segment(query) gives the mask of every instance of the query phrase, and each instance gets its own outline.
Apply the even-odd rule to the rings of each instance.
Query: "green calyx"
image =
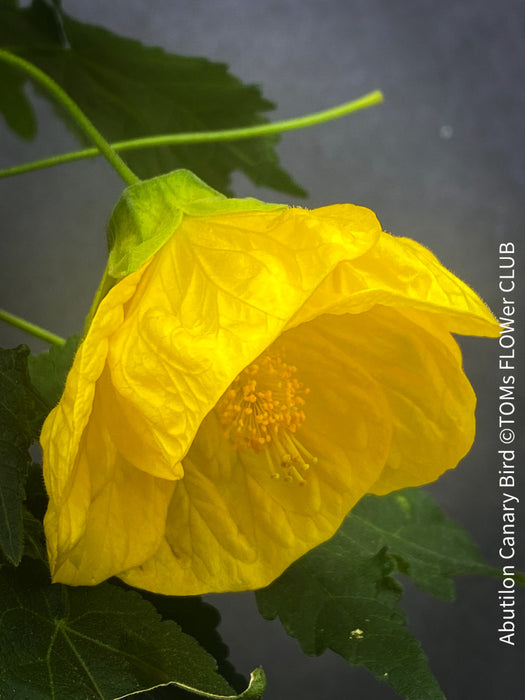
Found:
[[[226,213],[259,210],[274,210],[287,207],[280,204],[268,204],[253,198],[233,199],[226,197],[206,184],[190,171],[182,169],[128,186],[116,206],[109,221],[107,234],[109,251],[107,274],[116,281],[135,271],[160,249],[165,242],[173,235],[181,223],[184,215],[193,216],[211,216]]]
[[[114,209],[108,224],[107,235],[109,254],[107,266],[85,322],[86,333],[101,301],[118,280],[134,272],[156,253],[176,231],[185,216],[211,216],[229,212],[285,209],[286,205],[265,203],[253,198],[228,198],[205,183],[189,170],[181,169],[147,180],[141,181],[126,188]]]

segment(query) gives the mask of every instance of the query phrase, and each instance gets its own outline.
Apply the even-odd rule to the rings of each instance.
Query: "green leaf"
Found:
[[[27,17],[29,10],[18,9],[16,0],[0,0],[0,45],[9,49],[12,42],[17,43],[22,40],[25,45],[41,46],[52,41],[59,42],[59,36],[56,32],[52,19],[52,14],[43,4],[40,12],[37,8],[33,13],[33,21],[28,21]],[[0,112],[4,117],[8,126],[20,137],[29,140],[35,137],[37,129],[36,118],[30,102],[25,93],[24,87],[27,78],[4,63],[0,63]]]
[[[35,356],[31,355],[28,360],[29,371],[32,383],[51,408],[58,403],[63,392],[66,378],[73,361],[74,356],[80,340],[79,336],[73,335],[68,338],[63,346],[51,346],[49,350]]]
[[[34,517],[42,523],[44,516],[47,509],[48,502],[48,498],[43,478],[42,465],[37,463],[32,463],[29,468],[28,478],[25,486],[26,496],[26,500],[25,505]]]
[[[47,563],[47,555],[46,551],[44,529],[41,521],[36,518],[28,509],[24,507],[23,512],[24,542],[24,548],[23,555]]]
[[[444,697],[427,666],[425,657],[417,642],[406,628],[404,615],[398,604],[401,594],[401,586],[391,577],[395,570],[395,561],[387,552],[387,547],[382,547],[370,554],[367,547],[353,538],[353,519],[350,515],[332,539],[308,553],[296,562],[278,579],[268,587],[256,592],[257,603],[264,618],[271,619],[279,616],[288,634],[298,639],[305,654],[318,655],[330,648],[352,664],[366,666],[378,679],[389,682],[406,700],[436,700]]]
[[[46,700],[96,700],[123,697],[158,685],[171,683],[209,697],[235,696],[226,682],[217,672],[214,659],[172,621],[162,621],[155,609],[136,592],[105,584],[96,587],[72,588],[47,582],[48,574],[40,564],[25,559],[18,569],[6,567],[0,571],[0,695],[3,699]]]
[[[453,600],[455,595],[455,585],[452,577],[459,575],[499,575],[498,571],[486,563],[467,532],[447,517],[428,493],[420,489],[405,489],[383,497],[367,496],[360,501],[348,517],[345,530],[354,543],[371,556],[385,545],[396,558],[398,570],[410,577],[420,589],[446,600]]]
[[[0,349],[0,532],[0,546],[9,562],[16,565],[20,562],[23,551],[23,515],[22,506],[25,496],[24,488],[31,459],[28,449],[38,437],[42,422],[47,412],[47,407],[30,382],[27,364],[30,349],[23,345],[11,350]]]
[[[318,655],[330,648],[354,665],[364,665],[380,680],[388,682],[405,700],[443,700],[444,696],[428,668],[426,659],[417,641],[406,628],[405,617],[398,604],[401,594],[400,587],[390,575],[395,571],[393,562],[384,549],[371,558],[362,555],[349,545],[344,533],[340,532],[328,543],[312,551],[290,567],[276,582],[256,593],[259,609],[264,618],[271,619],[279,616],[287,633],[298,639],[304,652],[311,655]]]
[[[405,617],[399,605],[402,589],[392,576],[398,571],[409,576],[424,590],[447,599],[453,598],[454,588],[452,576],[463,574],[495,575],[496,570],[486,564],[466,533],[444,515],[428,494],[419,489],[406,489],[382,497],[366,496],[351,512],[334,538],[302,557],[268,588],[255,592],[260,612],[265,618],[272,619],[279,616],[287,632],[298,639],[305,653],[318,655],[330,648],[353,664],[366,666],[378,679],[388,682],[405,700],[437,700],[444,697],[427,665],[426,659],[417,641],[406,628]]]
[[[221,674],[238,693],[248,686],[246,679],[235,671],[228,659],[229,650],[221,638],[217,629],[221,619],[218,610],[199,596],[178,597],[157,595],[146,591],[141,591],[141,596],[154,605],[155,609],[160,613],[163,619],[169,619],[174,621],[181,627],[182,631],[196,639],[203,648],[214,657],[218,664],[218,669]],[[165,697],[173,697],[168,690]],[[117,580],[117,584],[126,587],[123,583]],[[156,693],[150,696],[157,698]]]
[[[23,507],[22,510],[24,538],[23,556],[39,560],[43,562],[47,562],[47,557],[44,532],[42,522],[33,516],[33,515],[27,508]],[[7,560],[0,549],[0,567],[4,566],[7,562]]]
[[[58,26],[56,9],[52,10],[41,0],[35,0],[30,8],[17,9],[0,6],[0,43],[35,64],[54,78],[83,110],[108,140],[113,141],[158,134],[225,129],[267,123],[263,113],[274,108],[273,104],[264,98],[257,86],[244,84],[229,72],[226,65],[194,57],[177,56],[117,35],[103,29],[78,22],[63,13]],[[222,192],[229,193],[230,173],[239,169],[257,184],[300,196],[306,194],[279,165],[275,147],[280,137],[267,137],[242,141],[146,149],[125,155],[131,168],[143,179],[179,168],[188,168]],[[10,105],[11,116],[22,111]],[[62,119],[67,117],[60,111],[56,112]]]
[[[190,171],[179,170],[127,187],[115,208],[108,225],[108,246],[110,251],[108,265],[109,276],[117,279],[129,274],[137,269],[172,236],[182,220],[183,214],[199,216],[249,210],[273,210],[283,208],[283,205],[267,204],[253,198],[237,199],[229,199],[204,183]]]
[[[24,92],[24,86],[25,80],[23,76],[18,75],[8,66],[4,64],[0,64],[0,85],[3,87],[0,91],[0,112],[4,117],[8,126],[12,130],[20,137],[27,140],[32,140],[35,136],[37,131],[35,114],[31,105]]]

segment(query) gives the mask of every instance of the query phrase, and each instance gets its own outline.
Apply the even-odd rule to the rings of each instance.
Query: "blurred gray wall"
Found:
[[[271,118],[286,118],[323,109],[381,87],[386,103],[340,121],[284,136],[279,149],[283,164],[310,193],[309,199],[294,202],[310,206],[349,201],[374,208],[386,230],[414,238],[431,248],[446,265],[474,287],[499,314],[498,243],[514,240],[523,276],[525,153],[525,6],[521,0],[399,0],[255,1],[243,0],[90,0],[64,0],[63,7],[76,18],[178,53],[225,61],[241,79],[262,84],[266,96],[279,105]],[[0,182],[2,220],[0,305],[63,335],[79,330],[104,266],[106,221],[122,189],[119,179],[103,161],[73,164]],[[433,600],[408,585],[404,602],[412,629],[420,638],[449,700],[523,698],[519,646],[514,650],[498,643],[498,581],[460,580],[455,604]],[[261,663],[269,675],[268,699],[388,699],[397,695],[331,653],[314,660],[305,658],[277,624],[259,619],[251,593],[237,596],[212,596],[223,613],[223,634],[234,661],[244,673]],[[430,487],[444,509],[471,532],[487,557],[496,564],[501,528],[501,496],[497,484],[497,344],[491,340],[462,341],[466,369],[478,394],[478,437],[474,448],[458,469]],[[29,145],[18,140],[1,125],[1,165],[6,166],[74,149],[77,145],[47,105],[35,97],[40,119],[38,139]],[[240,175],[233,181],[237,194],[282,202],[284,196],[256,188]],[[0,344],[5,347],[27,341],[37,351],[45,346],[7,327],[0,327]],[[518,644],[522,644],[525,622],[521,606]],[[524,568],[525,531],[519,555]]]

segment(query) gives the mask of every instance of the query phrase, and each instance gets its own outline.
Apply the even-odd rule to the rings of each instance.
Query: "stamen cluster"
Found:
[[[265,354],[242,371],[233,382],[220,400],[217,407],[224,432],[235,449],[250,448],[259,453],[264,450],[273,478],[281,478],[280,472],[275,470],[276,463],[284,473],[285,480],[289,481],[293,478],[303,484],[304,480],[297,468],[306,471],[310,465],[304,460],[317,461],[305,449],[295,437],[295,433],[305,420],[305,398],[309,393],[309,389],[296,378],[296,367],[285,362],[279,354],[273,355]]]

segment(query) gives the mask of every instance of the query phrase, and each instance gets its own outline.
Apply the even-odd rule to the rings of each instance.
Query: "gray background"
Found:
[[[349,201],[373,207],[386,230],[412,237],[430,247],[446,265],[473,286],[498,313],[500,304],[497,282],[497,251],[500,241],[515,241],[519,251],[523,238],[524,140],[525,91],[524,86],[525,9],[522,0],[443,0],[343,0],[280,2],[273,0],[151,0],[101,1],[63,0],[64,9],[77,18],[179,53],[228,62],[233,72],[247,82],[257,82],[278,106],[271,118],[285,118],[323,109],[379,87],[385,92],[386,104],[336,122],[283,136],[279,150],[283,164],[310,193],[307,206]],[[1,220],[1,306],[66,336],[80,329],[104,265],[106,220],[122,189],[119,179],[103,161],[73,164],[0,182]],[[497,581],[466,579],[458,583],[458,600],[452,604],[435,601],[408,585],[404,601],[411,628],[420,638],[449,700],[523,698],[519,646],[513,650],[498,643]],[[398,696],[360,669],[353,669],[330,651],[319,659],[304,658],[295,641],[286,637],[279,624],[260,620],[251,594],[212,597],[223,613],[222,633],[231,650],[231,659],[244,673],[262,663],[269,675],[268,699],[317,698],[387,699]],[[501,498],[497,483],[496,440],[497,344],[491,340],[462,340],[466,369],[478,394],[478,436],[475,446],[462,465],[430,488],[445,510],[469,529],[487,557],[496,564],[501,522]],[[40,117],[38,138],[31,144],[22,143],[0,125],[2,167],[73,149],[78,145],[44,102],[35,97]],[[252,186],[244,177],[234,176],[236,193],[281,202],[284,196]],[[1,326],[0,344],[5,347],[28,341],[25,335]],[[520,644],[525,626],[522,613],[518,620]],[[35,351],[45,346],[28,340]]]

